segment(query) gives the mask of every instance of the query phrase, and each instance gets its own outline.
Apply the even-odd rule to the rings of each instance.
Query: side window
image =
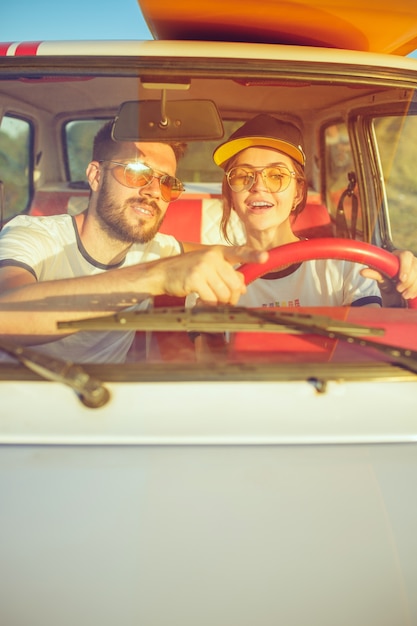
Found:
[[[417,116],[410,115],[406,117],[392,116],[382,117],[374,120],[374,131],[378,148],[385,186],[392,241],[397,248],[409,249],[417,254],[417,175],[416,171],[417,163]]]
[[[2,220],[6,221],[16,215],[24,212],[28,208],[32,186],[32,161],[31,157],[32,129],[28,121],[6,114],[1,120],[0,127],[0,179],[2,188],[3,210]]]
[[[347,126],[343,123],[337,123],[327,127],[324,132],[325,170],[325,185],[326,205],[331,215],[334,226],[335,235],[342,237],[348,236],[358,239],[363,239],[363,226],[361,209],[354,169],[351,146]]]
[[[108,120],[104,119],[92,119],[88,120],[78,120],[69,122],[65,126],[65,143],[67,155],[68,173],[70,182],[76,184],[78,183],[87,185],[85,172],[87,165],[91,160],[92,156],[92,148],[95,135],[98,131]]]

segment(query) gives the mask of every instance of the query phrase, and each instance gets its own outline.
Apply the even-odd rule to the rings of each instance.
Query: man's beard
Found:
[[[137,223],[133,225],[126,219],[126,215],[135,213],[133,208],[138,206],[139,201],[137,196],[126,201],[122,204],[116,202],[113,196],[108,190],[104,180],[102,187],[98,193],[96,208],[96,213],[100,220],[102,227],[109,236],[120,241],[127,243],[147,243],[153,239],[161,226],[164,217],[156,203],[140,200],[140,204],[152,210],[155,216],[155,220],[151,223],[146,219],[141,219],[138,214]]]

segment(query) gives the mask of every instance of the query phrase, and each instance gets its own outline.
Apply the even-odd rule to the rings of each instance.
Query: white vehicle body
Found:
[[[100,408],[88,408],[59,372],[55,380],[47,380],[17,362],[0,364],[0,623],[5,626],[411,626],[417,624],[417,371],[377,351],[352,348],[347,357],[334,360],[318,349],[318,360],[300,348],[290,357],[273,351],[266,357],[253,358],[253,350],[220,363],[197,363],[189,358],[153,358],[151,354],[125,365],[89,364],[84,366],[109,392],[109,399]],[[381,164],[389,161],[389,155],[376,154],[372,139],[378,132],[367,121],[381,115],[413,119],[417,60],[392,55],[270,44],[146,41],[146,42],[45,42],[7,45],[0,57],[0,119],[26,120],[31,124],[33,178],[27,211],[34,213],[35,201],[54,193],[53,202],[65,195],[69,211],[85,207],[87,188],[71,184],[62,130],[72,120],[106,120],[116,114],[121,101],[158,98],[169,83],[190,80],[190,92],[167,90],[169,99],[203,98],[214,100],[224,120],[241,121],[260,111],[277,111],[302,123],[311,155],[309,175],[313,193],[326,203],[326,138],[331,123],[347,130],[363,211],[357,239],[381,248],[412,247],[391,216],[393,189]],[[386,328],[384,342],[417,352],[417,313],[411,308],[362,312],[347,321]],[[205,209],[213,211],[202,225],[200,240],[209,243],[219,241],[218,182],[194,178],[185,194],[194,200],[200,194]],[[417,213],[417,188],[405,190],[407,205]],[[417,145],[417,125],[402,126],[411,143]],[[151,76],[156,83],[153,89],[143,87]],[[405,145],[399,130],[398,145]]]

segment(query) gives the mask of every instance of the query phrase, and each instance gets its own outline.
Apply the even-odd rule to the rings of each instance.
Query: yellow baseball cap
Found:
[[[305,154],[302,146],[303,140],[300,130],[294,124],[280,120],[268,114],[261,114],[242,125],[238,130],[233,133],[227,141],[218,146],[214,152],[213,157],[214,161],[218,166],[222,167],[234,156],[243,150],[250,147],[257,146],[275,149],[291,157],[304,167],[305,163]]]

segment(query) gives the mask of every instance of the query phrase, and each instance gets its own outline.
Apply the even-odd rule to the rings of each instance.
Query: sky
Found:
[[[146,39],[153,39],[138,4],[137,0],[100,0],[93,2],[86,0],[5,0],[1,10],[0,25],[0,42],[49,40]]]
[[[51,40],[144,39],[153,39],[138,4],[137,0],[99,0],[93,3],[86,0],[21,0],[5,0],[1,11],[0,28],[0,42]],[[417,58],[417,50],[410,55]]]

